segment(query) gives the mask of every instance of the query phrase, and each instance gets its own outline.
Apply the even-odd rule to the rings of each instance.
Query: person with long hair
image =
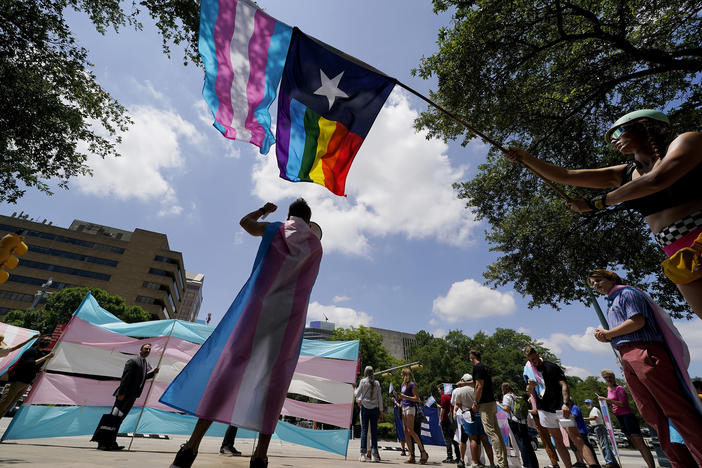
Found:
[[[515,437],[522,459],[522,466],[526,468],[539,468],[538,461],[530,440],[527,423],[527,411],[521,413],[516,411],[516,407],[523,404],[526,411],[527,409],[527,403],[522,396],[517,395],[511,386],[508,382],[502,382],[501,389],[504,398],[501,403],[497,401],[497,405],[509,414],[508,424]]]
[[[367,445],[368,431],[370,426],[371,444],[371,459],[374,463],[380,461],[377,442],[378,420],[382,420],[383,408],[381,389],[380,384],[374,377],[374,370],[372,366],[366,366],[364,370],[364,376],[354,393],[356,400],[360,403],[361,426],[361,434],[360,461],[365,462],[367,458]]]
[[[402,420],[404,428],[406,442],[410,447],[410,457],[404,462],[411,464],[416,463],[414,448],[411,441],[417,442],[420,452],[420,464],[426,464],[428,459],[428,454],[425,449],[418,434],[414,431],[414,422],[416,411],[416,405],[421,404],[418,394],[412,371],[406,367],[401,370],[402,381],[401,392],[392,391],[394,395],[401,400],[402,410]]]
[[[640,430],[639,423],[634,415],[629,403],[628,396],[625,389],[621,386],[617,384],[614,372],[608,369],[602,369],[601,376],[607,385],[607,397],[596,395],[600,401],[605,401],[612,405],[612,410],[618,421],[620,429],[629,439],[631,443],[641,454],[648,468],[655,468],[654,460],[650,450],[645,443]]]
[[[665,114],[657,110],[643,109],[626,114],[614,123],[604,136],[606,141],[616,148],[621,154],[633,155],[633,160],[626,163],[603,168],[571,170],[542,161],[522,149],[511,148],[504,154],[510,161],[519,161],[549,179],[562,184],[597,189],[615,189],[588,200],[582,199],[569,201],[568,205],[574,210],[581,213],[603,209],[611,205],[623,204],[627,207],[639,212],[649,226],[656,240],[668,257],[691,245],[702,232],[702,193],[699,189],[699,182],[702,178],[702,132],[687,132],[680,135],[667,144],[671,123]],[[685,284],[676,284],[688,304],[697,315],[702,319],[702,277]]]

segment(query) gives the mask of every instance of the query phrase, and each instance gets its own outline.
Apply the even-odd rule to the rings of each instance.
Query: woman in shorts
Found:
[[[416,463],[415,455],[412,441],[416,442],[420,451],[420,464],[426,464],[428,457],[428,453],[426,452],[419,436],[414,430],[414,422],[417,404],[421,404],[412,372],[409,368],[403,368],[401,374],[403,382],[400,393],[393,391],[394,397],[401,399],[402,411],[402,418],[405,434],[406,443],[410,445],[410,457],[404,462],[411,464]]]
[[[519,161],[549,179],[562,184],[597,189],[614,189],[587,200],[572,200],[567,203],[572,209],[580,213],[603,209],[610,205],[621,204],[639,213],[645,220],[658,243],[669,258],[685,247],[690,247],[702,232],[702,192],[699,187],[702,176],[702,132],[685,132],[669,142],[670,123],[668,117],[658,110],[644,109],[626,114],[616,121],[604,135],[605,141],[613,146],[622,154],[633,155],[632,160],[626,163],[604,168],[571,170],[542,161],[522,149],[512,148],[504,154],[510,161]],[[702,319],[702,277],[685,284],[676,284],[683,297],[695,313]]]
[[[634,415],[629,405],[628,396],[624,388],[616,383],[615,375],[610,369],[603,369],[600,374],[607,385],[608,392],[606,397],[598,395],[599,401],[605,401],[612,405],[612,409],[618,421],[621,430],[629,439],[634,447],[639,450],[644,460],[649,468],[655,468],[653,457],[648,447],[646,446],[641,433],[638,421]]]

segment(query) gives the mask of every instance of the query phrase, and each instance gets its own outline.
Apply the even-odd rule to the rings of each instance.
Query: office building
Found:
[[[128,231],[75,219],[68,229],[55,226],[45,220],[38,222],[21,213],[11,216],[0,216],[0,236],[22,229],[27,231],[24,238],[30,250],[20,258],[19,265],[11,271],[9,280],[0,286],[0,316],[14,309],[26,309],[30,307],[38,290],[51,278],[53,283],[47,289],[48,294],[67,287],[81,286],[99,288],[124,298],[127,305],[138,305],[162,320],[179,316],[186,285],[185,270],[181,253],[171,250],[165,234],[139,229]]]
[[[181,320],[194,322],[197,320],[203,297],[202,291],[204,280],[204,274],[190,272],[186,271],[186,286],[181,306],[177,318]]]

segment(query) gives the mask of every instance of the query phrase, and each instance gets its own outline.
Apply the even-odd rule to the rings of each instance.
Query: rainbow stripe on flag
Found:
[[[313,182],[324,186],[337,195],[345,195],[346,178],[355,156],[361,146],[381,108],[395,84],[395,80],[344,54],[306,35],[294,28],[282,77],[279,95],[276,142],[276,151],[281,178],[296,182]]]
[[[271,122],[269,107],[275,99],[293,29],[269,16],[248,0],[202,0],[199,36],[199,51],[205,67],[206,75],[202,93],[215,119],[214,126],[227,138],[249,142],[259,147],[261,154],[267,154],[275,139],[270,128]]]

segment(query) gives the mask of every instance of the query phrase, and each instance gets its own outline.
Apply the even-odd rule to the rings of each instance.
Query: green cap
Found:
[[[643,118],[647,118],[661,122],[669,126],[670,122],[667,116],[661,111],[650,109],[641,109],[629,113],[618,119],[604,135],[605,142],[609,143],[612,132],[618,127]]]

